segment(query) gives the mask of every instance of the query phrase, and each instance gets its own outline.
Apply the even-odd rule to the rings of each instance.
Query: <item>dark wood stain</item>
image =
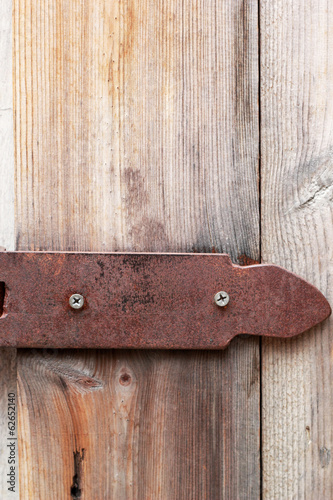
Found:
[[[74,460],[74,469],[73,484],[71,488],[70,494],[73,499],[82,499],[83,479],[83,461],[85,457],[85,451],[83,448],[81,451],[77,451],[73,452]]]

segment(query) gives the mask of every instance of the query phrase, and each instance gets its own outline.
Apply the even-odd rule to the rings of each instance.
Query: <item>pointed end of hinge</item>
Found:
[[[265,264],[242,269],[242,275],[248,288],[246,298],[247,309],[246,318],[246,324],[253,329],[241,333],[258,333],[263,336],[282,337],[294,337],[312,328],[328,318],[331,313],[331,306],[323,294],[314,286],[295,274],[279,266]],[[255,321],[251,324],[251,318],[250,311],[255,311]]]
[[[317,288],[313,287],[315,295],[316,294],[317,294],[317,298],[316,298],[318,310],[318,321],[316,324],[320,323],[328,318],[332,314],[332,310],[330,304],[326,298]]]
[[[330,304],[321,291],[311,284],[299,277],[291,273],[292,274],[295,285],[293,289],[294,295],[292,300],[293,304],[293,313],[295,316],[295,322],[289,324],[291,328],[290,337],[300,334],[312,328],[326,320],[331,315],[332,311]]]

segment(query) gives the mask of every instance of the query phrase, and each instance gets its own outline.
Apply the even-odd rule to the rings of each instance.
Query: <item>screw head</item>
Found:
[[[84,303],[84,298],[82,295],[78,294],[73,294],[69,299],[69,305],[74,309],[80,309],[83,307]]]
[[[223,291],[219,291],[214,297],[214,300],[217,306],[221,307],[225,307],[229,302],[230,298],[227,292]]]

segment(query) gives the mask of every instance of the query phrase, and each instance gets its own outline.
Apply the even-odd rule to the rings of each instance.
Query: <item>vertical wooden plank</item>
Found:
[[[0,78],[0,178],[0,246],[12,251],[15,247],[14,230],[14,157],[13,116],[12,73],[12,0],[1,0],[0,5],[0,63],[1,67]],[[16,371],[16,349],[0,349],[0,384],[1,388],[0,395],[0,498],[3,500],[19,498],[18,469],[18,451],[16,445],[15,456],[9,457],[10,449],[7,445],[11,443],[8,425],[8,394],[15,394],[16,404],[17,402]],[[13,487],[10,482],[10,467],[15,467],[15,481],[14,491],[8,489]],[[15,463],[8,463],[8,458],[11,462],[15,458]],[[16,438],[16,430],[15,434],[11,438]]]
[[[0,400],[0,492],[2,500],[13,499],[15,500],[19,498],[19,480],[18,457],[17,432],[17,362],[16,349],[8,349],[0,348],[0,379],[1,383]]]
[[[0,61],[1,65],[0,80],[1,91],[0,96],[0,203],[0,245],[10,250],[14,250],[15,245],[14,226],[14,148],[13,125],[13,102],[12,79],[12,0],[1,0],[0,9],[1,7],[0,26],[1,33],[0,42]]]
[[[14,16],[15,38],[16,221],[19,249],[125,251],[227,251],[235,261],[247,257],[259,259],[259,239],[257,171],[258,163],[258,92],[257,1],[194,0],[180,3],[176,0],[58,1],[15,1]],[[21,498],[61,498],[145,500],[152,499],[259,498],[259,355],[257,339],[236,339],[227,351],[221,352],[21,351],[19,355]]]
[[[321,289],[329,300],[333,298],[332,265],[332,193],[333,169],[332,165],[333,113],[333,61],[331,55],[333,39],[333,5],[325,0],[278,2],[262,0],[260,13],[261,35],[262,210],[263,261],[280,264],[304,277]],[[317,498],[328,499],[333,498],[332,449],[333,427],[332,416],[333,384],[332,355],[332,319],[293,341],[264,340],[262,353],[263,443],[263,490],[265,499]]]

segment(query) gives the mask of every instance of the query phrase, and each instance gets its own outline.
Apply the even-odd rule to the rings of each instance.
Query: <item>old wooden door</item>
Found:
[[[261,261],[280,264],[310,280],[328,296],[332,293],[332,215],[333,63],[328,54],[333,41],[333,7],[325,0],[307,1],[243,0],[1,0],[0,215],[0,245],[19,250],[226,252],[238,263]],[[332,345],[328,322],[295,340],[236,338],[225,352],[1,350],[1,440],[0,499],[168,500],[333,499],[332,448]],[[14,393],[17,412],[17,440],[15,444],[15,492],[8,489],[8,397]]]

